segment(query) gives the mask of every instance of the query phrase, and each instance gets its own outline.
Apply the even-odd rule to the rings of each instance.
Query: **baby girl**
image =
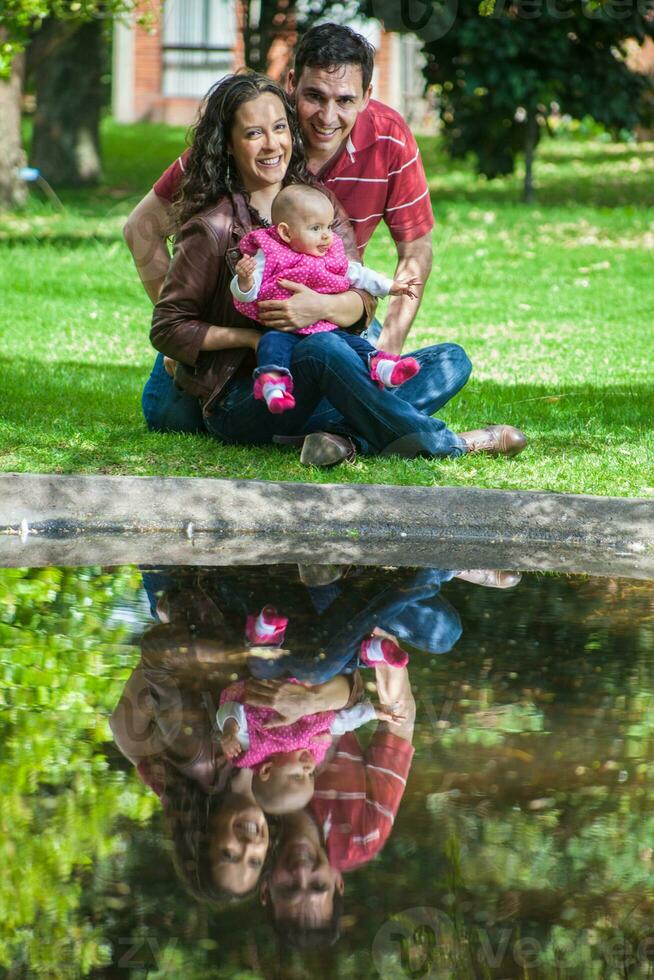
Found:
[[[391,708],[374,707],[370,701],[364,701],[347,709],[309,714],[288,725],[280,723],[280,716],[273,708],[244,704],[245,683],[241,681],[231,685],[222,692],[215,722],[222,733],[220,741],[224,753],[238,768],[247,767],[253,769],[252,790],[257,802],[265,812],[272,814],[286,813],[304,808],[313,796],[314,774],[317,765],[323,760],[334,737],[358,727],[376,718],[395,724],[402,723],[403,717]]]
[[[317,188],[308,185],[294,184],[282,189],[273,202],[271,214],[274,226],[250,232],[239,242],[243,257],[237,264],[231,288],[236,308],[251,319],[257,319],[257,300],[287,299],[291,294],[276,282],[280,277],[301,283],[321,293],[341,293],[353,286],[367,291],[375,296],[404,295],[415,298],[416,279],[392,280],[346,258],[342,239],[333,233],[334,210],[329,198]],[[378,350],[360,336],[340,329],[335,323],[322,320],[291,333],[272,330],[264,332],[257,349],[257,368],[254,373],[254,398],[265,400],[270,412],[281,413],[295,406],[290,365],[294,347],[305,335],[334,330],[363,360],[373,381],[383,388],[397,387],[415,375],[420,369],[417,361],[410,357],[399,357]]]

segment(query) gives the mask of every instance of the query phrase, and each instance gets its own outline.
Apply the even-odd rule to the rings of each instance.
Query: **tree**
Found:
[[[59,44],[70,44],[69,52],[74,52],[74,67],[82,65],[88,69],[87,57],[96,54],[101,23],[134,10],[137,0],[3,0],[0,15],[0,209],[17,206],[24,198],[24,190],[17,169],[24,162],[20,136],[20,110],[22,87],[22,65],[23,53],[31,38],[43,28],[45,38],[49,36],[51,44],[42,50],[44,56],[53,52]],[[88,125],[93,123],[95,109],[84,110],[84,101],[93,92],[98,69],[96,62],[92,72],[90,83],[74,70],[64,74],[51,67],[41,98],[48,104],[48,83],[53,82],[55,92],[50,98],[49,109],[58,113],[53,124],[47,123],[51,134],[60,133],[60,145],[53,157],[59,167],[65,159],[90,167],[93,146],[97,149],[97,123],[94,136],[89,133]],[[70,113],[81,112],[82,122],[79,126],[74,120],[69,128]],[[74,94],[62,99],[61,87],[65,81]],[[42,163],[42,148],[37,159]],[[78,135],[71,139],[70,130]],[[77,43],[72,40],[77,33]]]
[[[278,74],[273,63],[275,47],[281,48],[283,53],[292,49],[296,39],[297,13],[295,0],[242,0],[242,18],[245,64],[252,69],[265,73],[271,68],[274,75]]]
[[[529,202],[533,197],[533,160],[540,136],[553,110],[579,119],[589,115],[616,136],[622,129],[632,130],[645,114],[645,92],[653,89],[651,80],[631,69],[627,59],[627,42],[642,43],[646,37],[654,37],[653,0],[627,4],[619,0],[501,0],[480,5],[489,16],[481,16],[479,0],[446,0],[445,5],[427,4],[422,20],[410,24],[425,41],[422,49],[427,57],[425,72],[427,83],[436,86],[440,96],[443,133],[448,149],[454,158],[474,153],[479,171],[490,178],[514,172],[517,154],[525,155],[524,197]],[[406,3],[399,7],[388,0],[367,0],[364,9],[382,18],[387,29],[407,31]]]
[[[102,174],[99,127],[104,100],[103,78],[106,68],[108,46],[103,23],[98,19],[80,23],[66,23],[51,17],[46,19],[28,48],[27,69],[35,84],[37,103],[33,129],[30,164],[38,168],[49,182],[58,187],[82,186],[99,183]]]
[[[18,169],[25,164],[25,156],[22,147],[20,129],[20,96],[22,87],[23,57],[18,54],[12,59],[11,67],[7,71],[5,77],[0,76],[0,207],[18,207],[24,202],[25,194],[24,184],[18,179]],[[0,52],[4,49],[7,36],[6,30],[0,27]]]

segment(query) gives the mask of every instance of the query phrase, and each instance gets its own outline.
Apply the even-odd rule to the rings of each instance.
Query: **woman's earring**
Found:
[[[225,183],[228,189],[231,193],[232,185],[231,160],[231,155],[229,152],[227,155],[226,173],[225,176]]]

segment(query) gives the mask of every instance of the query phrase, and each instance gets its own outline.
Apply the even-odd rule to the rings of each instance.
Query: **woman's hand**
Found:
[[[266,300],[258,303],[258,311],[260,322],[267,327],[286,332],[292,332],[310,325],[325,317],[326,313],[325,294],[320,294],[305,285],[285,279],[278,279],[278,285],[292,292],[293,296],[285,300]]]
[[[279,680],[257,680],[251,679],[246,682],[245,695],[245,703],[272,708],[281,716],[270,721],[263,727],[270,728],[292,724],[306,715],[315,712],[315,689],[305,687],[299,684],[293,684]]]

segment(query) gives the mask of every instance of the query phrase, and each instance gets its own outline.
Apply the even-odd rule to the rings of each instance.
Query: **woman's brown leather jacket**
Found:
[[[236,373],[247,373],[255,367],[254,352],[249,348],[202,352],[201,347],[209,326],[243,327],[251,329],[254,324],[235,309],[229,287],[240,255],[238,243],[254,226],[243,195],[235,194],[223,198],[215,205],[194,216],[184,224],[176,238],[173,257],[159,300],[154,310],[150,339],[155,348],[178,362],[174,378],[179,387],[200,399],[205,415],[209,415],[225,386]],[[358,261],[358,253],[351,225],[342,207],[331,193],[325,189],[335,208],[335,231],[343,240],[346,253],[350,259]],[[377,303],[370,294],[357,290],[364,304],[364,315],[354,329],[362,330],[371,321]]]

